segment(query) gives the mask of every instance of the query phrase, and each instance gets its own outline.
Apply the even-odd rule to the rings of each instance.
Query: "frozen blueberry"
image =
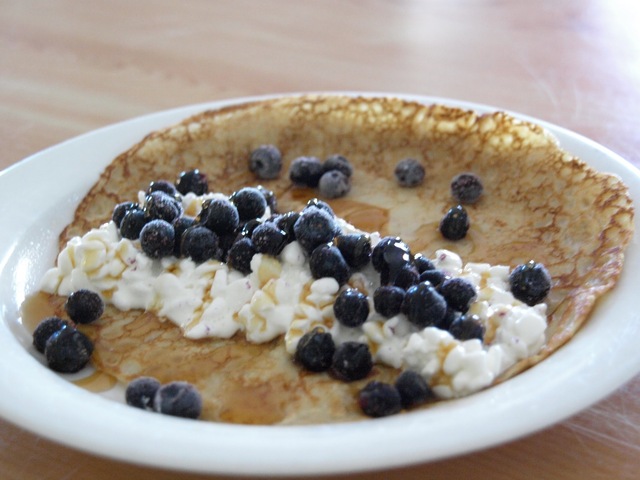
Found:
[[[45,345],[45,349],[44,353],[49,368],[57,372],[64,373],[74,373],[79,371],[86,366],[90,359],[93,349],[93,344],[87,336],[74,328],[62,328],[50,336]]]
[[[142,229],[140,233],[140,245],[144,253],[151,258],[157,259],[169,256],[173,254],[175,241],[175,232],[172,224],[164,220],[159,219],[155,219],[146,224]]]
[[[185,230],[181,239],[181,255],[190,258],[196,263],[200,263],[218,257],[219,241],[218,236],[206,227],[199,225],[193,225]]]
[[[79,324],[88,324],[97,320],[104,313],[104,303],[99,294],[87,289],[80,289],[71,293],[66,300],[64,307],[67,314],[72,321]]]
[[[148,220],[143,209],[131,209],[126,212],[123,217],[120,226],[120,232],[123,238],[131,240],[137,240],[143,227],[147,224]]]
[[[371,243],[369,235],[356,233],[352,234],[341,234],[335,237],[334,242],[336,246],[340,251],[350,267],[355,270],[359,270],[365,267],[370,261],[372,250]]]
[[[317,198],[311,198],[307,203],[303,209],[303,212],[307,211],[311,209],[319,209],[323,210],[327,213],[333,218],[335,218],[335,213],[331,207],[328,203]]]
[[[470,223],[468,215],[465,209],[460,205],[452,208],[445,214],[440,223],[439,229],[444,238],[455,241],[455,240],[459,240],[465,237],[470,226]]]
[[[273,223],[264,223],[255,227],[251,235],[251,239],[255,248],[258,253],[263,253],[269,255],[275,256],[279,255],[286,244],[286,233],[281,230]]]
[[[419,277],[419,282],[423,282],[427,281],[431,283],[434,287],[438,287],[448,278],[445,273],[441,270],[437,269],[431,270],[426,270],[421,273]]]
[[[196,195],[203,195],[209,191],[207,175],[197,169],[190,170],[181,172],[176,182],[176,187],[177,191],[184,195],[192,191]]]
[[[258,185],[256,188],[262,193],[272,214],[275,214],[277,211],[277,198],[274,192],[268,189],[261,185]]]
[[[418,284],[410,287],[406,292],[404,301],[402,307],[402,311],[407,317],[410,322],[421,328],[434,325],[443,319],[447,310],[447,303],[440,293],[428,282],[422,282]]]
[[[367,320],[370,310],[367,296],[356,289],[350,288],[341,292],[336,298],[333,308],[334,314],[337,320],[343,325],[349,327],[357,327],[362,325]]]
[[[289,177],[292,183],[298,186],[314,188],[318,186],[320,178],[324,172],[322,162],[316,157],[312,157],[302,156],[294,159],[291,163],[289,169]]]
[[[376,418],[392,415],[401,411],[402,407],[402,403],[400,394],[397,388],[393,385],[377,381],[371,381],[359,392],[358,401],[360,407],[365,415]]]
[[[453,277],[455,278],[449,278],[443,281],[439,288],[439,292],[443,295],[449,307],[463,313],[467,312],[472,302],[477,296],[475,288],[469,281],[462,278]]]
[[[424,403],[431,398],[433,398],[434,395],[425,379],[418,373],[410,370],[406,370],[401,373],[396,380],[395,386],[399,393],[401,399],[402,407],[408,409]]]
[[[326,158],[323,165],[323,169],[325,173],[329,171],[335,170],[340,172],[348,178],[352,176],[353,172],[353,167],[347,158],[343,156],[338,154],[334,154]]]
[[[389,318],[399,314],[401,312],[401,308],[405,295],[405,289],[396,286],[384,285],[377,288],[374,292],[373,300],[375,311],[379,313],[383,316]]]
[[[174,197],[162,191],[154,191],[145,197],[145,203],[144,207],[145,213],[148,219],[160,219],[165,221],[171,223],[182,214],[183,211],[181,202]]]
[[[402,187],[415,187],[423,183],[425,176],[425,169],[419,161],[413,158],[407,158],[398,162],[394,170],[394,174],[398,184]]]
[[[332,360],[331,372],[336,377],[341,380],[349,382],[365,378],[369,373],[373,367],[373,360],[368,345],[362,343],[351,341],[347,341],[337,347]]]
[[[334,278],[340,286],[344,285],[348,280],[350,276],[350,269],[339,250],[334,246],[327,245],[318,246],[312,253],[309,260],[309,265],[312,276],[316,279],[327,277]]]
[[[47,340],[56,332],[64,328],[73,328],[73,326],[68,322],[56,316],[47,317],[38,324],[33,333],[33,344],[37,351],[41,353],[44,353]]]
[[[257,219],[249,220],[239,227],[239,237],[245,237],[250,238],[255,228],[262,224],[263,222]]]
[[[164,180],[158,180],[156,181],[152,181],[146,191],[147,195],[155,191],[161,191],[171,196],[175,196],[178,192],[174,184],[168,181]]]
[[[477,315],[461,315],[452,322],[449,328],[451,335],[462,341],[473,339],[478,339],[482,341],[484,337],[485,328]]]
[[[126,213],[131,210],[141,210],[140,204],[133,202],[122,202],[117,205],[114,209],[112,215],[112,219],[115,224],[119,228]]]
[[[333,199],[342,197],[348,194],[351,188],[350,178],[345,175],[341,172],[337,170],[332,170],[324,173],[321,177],[318,184],[319,192],[323,197]]]
[[[257,188],[251,187],[244,187],[232,194],[229,199],[236,207],[238,212],[240,221],[244,222],[251,219],[260,218],[264,215],[267,207],[267,202],[264,195]]]
[[[414,256],[413,261],[414,264],[418,270],[421,275],[424,271],[430,270],[434,270],[435,266],[432,261],[423,255],[419,253]]]
[[[331,242],[336,235],[337,225],[334,219],[324,210],[315,208],[311,208],[304,211],[298,218],[293,227],[294,233],[297,240],[303,248],[309,253],[313,251],[319,245]]]
[[[316,327],[311,331],[304,334],[300,339],[296,348],[295,359],[298,362],[306,369],[313,372],[320,372],[328,370],[331,367],[333,356],[335,352],[335,345],[330,333]]]
[[[248,274],[252,272],[250,264],[253,257],[257,252],[250,238],[244,237],[237,240],[230,248],[227,254],[227,261],[228,265],[244,274]]]
[[[450,186],[452,195],[456,202],[463,204],[472,204],[477,202],[483,191],[483,186],[479,177],[473,173],[467,172],[456,175],[453,179]]]
[[[196,419],[201,415],[202,407],[202,398],[196,387],[189,383],[181,381],[175,381],[162,386],[157,390],[153,400],[153,407],[154,411],[164,414],[185,418]]]
[[[196,220],[200,224],[206,227],[218,235],[223,235],[235,232],[240,223],[240,217],[236,206],[227,200],[218,198],[204,200],[202,208]]]
[[[551,289],[551,276],[543,264],[531,261],[526,264],[522,264],[514,268],[509,277],[510,289],[515,298],[525,303],[530,306],[532,306],[543,301]]]
[[[174,256],[179,257],[182,255],[181,250],[182,235],[187,229],[195,224],[195,220],[193,217],[185,216],[181,216],[173,222],[175,242],[174,240]]]
[[[125,400],[128,405],[138,408],[150,411],[153,411],[153,401],[155,396],[162,384],[155,378],[146,376],[142,376],[135,379],[128,384],[125,391]]]
[[[274,222],[276,226],[286,234],[287,243],[293,242],[296,238],[294,230],[294,226],[301,215],[297,212],[292,211],[281,215],[277,216]]]
[[[249,158],[249,170],[259,178],[264,179],[276,179],[280,173],[282,166],[282,158],[281,153],[277,147],[273,145],[262,145],[252,151]]]

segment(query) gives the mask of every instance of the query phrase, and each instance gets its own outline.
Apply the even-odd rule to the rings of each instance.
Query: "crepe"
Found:
[[[413,249],[430,257],[440,248],[456,251],[466,261],[516,266],[532,259],[546,266],[552,277],[546,345],[534,356],[519,362],[495,380],[501,382],[543,360],[568,341],[588,318],[598,298],[614,286],[622,268],[625,249],[633,234],[633,206],[626,187],[617,176],[597,172],[559,147],[555,138],[542,128],[499,112],[484,114],[438,105],[425,105],[394,98],[368,98],[326,95],[307,95],[259,101],[201,113],[167,129],[152,133],[112,162],[78,206],[73,221],[60,235],[60,244],[109,220],[115,204],[131,200],[153,180],[174,180],[181,171],[197,168],[208,175],[210,190],[228,194],[244,186],[261,184],[276,193],[281,211],[298,210],[318,191],[293,187],[286,173],[291,160],[301,155],[323,158],[336,153],[346,156],[355,167],[350,195],[330,203],[336,212],[360,229],[401,236]],[[94,365],[126,382],[140,375],[152,375],[163,381],[177,378],[195,383],[205,397],[204,419],[242,423],[309,423],[362,419],[354,394],[367,382],[339,383],[325,374],[306,374],[292,362],[281,340],[254,346],[238,335],[230,340],[189,340],[182,338],[179,328],[147,311],[120,312],[109,306],[101,321],[82,328],[95,342]],[[455,242],[444,240],[436,227],[445,212],[455,204],[449,190],[451,178],[462,172],[475,172],[486,187],[480,201],[467,207],[472,226],[466,238]],[[261,144],[275,144],[283,154],[283,173],[276,180],[257,180],[248,169],[249,152]],[[393,178],[395,163],[407,157],[419,159],[426,167],[426,182],[417,188],[399,188]],[[392,380],[397,373],[389,367],[377,366],[369,379]],[[50,302],[60,312],[62,299],[52,296]]]

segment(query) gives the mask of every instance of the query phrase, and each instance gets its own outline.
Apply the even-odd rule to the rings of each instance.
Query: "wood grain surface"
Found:
[[[239,96],[310,91],[355,91],[408,93],[446,97],[492,105],[537,117],[584,134],[640,167],[640,4],[634,0],[422,0],[336,0],[102,1],[72,1],[0,0],[0,168],[5,168],[42,149],[98,127],[167,108]],[[499,479],[628,479],[640,477],[640,377],[635,378],[608,398],[558,425],[507,444],[464,456],[396,470],[343,476],[352,479],[494,478]],[[0,420],[0,478],[25,480],[136,479],[220,479],[226,477],[184,474],[131,465],[71,450]]]

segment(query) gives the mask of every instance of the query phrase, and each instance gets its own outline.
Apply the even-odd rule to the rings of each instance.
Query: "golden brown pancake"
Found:
[[[482,262],[514,266],[532,259],[545,265],[554,278],[549,299],[547,342],[539,353],[516,364],[495,381],[503,381],[543,360],[570,339],[587,319],[597,300],[615,285],[623,265],[624,251],[632,236],[633,208],[626,187],[617,176],[597,172],[559,147],[556,140],[544,129],[500,112],[485,115],[440,105],[425,105],[393,98],[357,98],[345,96],[311,95],[261,101],[204,112],[169,128],[153,133],[113,160],[77,208],[73,222],[61,233],[60,244],[109,220],[115,204],[131,200],[153,180],[175,180],[181,171],[197,168],[207,174],[211,190],[229,194],[242,186],[262,184],[276,193],[281,211],[298,210],[318,192],[292,187],[286,171],[292,159],[302,155],[324,158],[335,153],[345,155],[355,167],[351,192],[346,198],[330,202],[336,212],[360,229],[401,236],[417,252],[430,256],[441,247],[458,252],[465,262]],[[326,374],[307,374],[293,364],[281,341],[252,346],[239,335],[230,340],[189,340],[182,338],[179,328],[147,311],[120,312],[109,306],[103,318],[94,325],[83,327],[96,343],[93,363],[126,383],[139,375],[152,375],[163,381],[178,379],[194,382],[205,396],[204,419],[244,423],[301,423],[361,419],[354,393],[372,378],[393,379],[396,371],[379,366],[367,380],[348,384],[335,381]],[[444,240],[437,229],[441,217],[454,203],[449,188],[452,177],[467,170],[481,176],[485,189],[480,201],[467,207],[472,226],[466,238],[456,242]],[[261,144],[275,144],[283,154],[284,167],[279,179],[268,181],[256,179],[248,168],[249,153]],[[392,173],[397,162],[407,157],[417,158],[426,166],[426,181],[417,188],[398,188]],[[49,297],[59,312],[63,298]]]

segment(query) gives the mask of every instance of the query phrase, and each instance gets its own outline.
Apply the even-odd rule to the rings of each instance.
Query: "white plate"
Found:
[[[285,427],[244,426],[183,420],[142,411],[79,388],[42,366],[30,345],[32,340],[18,319],[18,309],[27,292],[33,292],[44,270],[54,262],[59,231],[71,220],[74,207],[110,160],[151,131],[172,124],[200,111],[257,99],[253,98],[190,106],[142,117],[91,132],[39,153],[0,173],[0,190],[5,200],[0,208],[0,266],[2,273],[0,281],[0,415],[16,424],[60,443],[107,457],[159,467],[213,473],[293,475],[347,472],[392,467],[457,455],[508,441],[551,425],[604,398],[640,372],[640,360],[635,339],[640,335],[640,313],[636,307],[636,286],[640,281],[638,241],[635,237],[629,248],[626,265],[619,285],[599,305],[589,321],[567,345],[540,364],[505,383],[464,399],[440,403],[426,411],[355,423],[332,425]],[[547,123],[517,115],[542,124],[558,137],[563,147],[597,169],[619,174],[629,186],[633,198],[640,198],[640,173],[614,153],[579,135]],[[404,96],[425,103],[435,102],[482,111],[492,111],[496,108],[439,98]]]

